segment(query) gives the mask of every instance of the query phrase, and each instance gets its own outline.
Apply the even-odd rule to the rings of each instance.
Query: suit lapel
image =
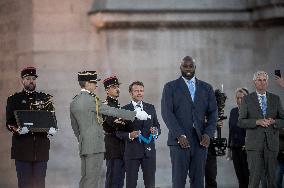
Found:
[[[183,78],[181,77],[177,80],[178,82],[178,86],[181,90],[183,94],[190,103],[193,103],[193,101],[192,101],[190,93],[188,88]]]
[[[134,111],[134,107],[131,101],[130,103],[129,103],[127,108],[132,111]]]
[[[263,115],[259,102],[258,97],[256,92],[254,92],[252,96],[253,103],[257,105],[256,106],[257,110],[262,117]]]
[[[143,110],[149,114],[148,109],[148,107],[146,103],[144,102],[142,102],[143,108]]]
[[[200,83],[198,79],[196,79],[196,85],[195,83],[196,87],[194,99],[194,103],[195,105],[198,104],[198,100],[200,99],[200,95],[197,93],[200,92]]]
[[[271,111],[272,106],[271,103],[272,105],[272,100],[271,96],[269,92],[266,92],[267,102],[267,106],[266,115],[268,118]]]
[[[148,111],[148,105],[147,107],[146,103],[142,102],[143,106],[143,110],[148,114],[150,115]],[[147,126],[145,125],[147,120],[145,121],[143,121],[143,126],[142,124],[143,131],[142,132],[146,131],[143,129]]]

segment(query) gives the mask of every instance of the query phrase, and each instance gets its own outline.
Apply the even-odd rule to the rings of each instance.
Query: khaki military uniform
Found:
[[[74,98],[70,105],[70,115],[72,128],[77,139],[79,143],[79,149],[81,160],[81,173],[80,188],[97,188],[102,166],[105,149],[104,140],[103,138],[104,136],[102,124],[101,115],[105,115],[109,116],[120,117],[124,119],[133,121],[135,118],[136,112],[119,109],[110,107],[102,103],[96,96],[92,95],[87,91],[81,91],[81,93]]]

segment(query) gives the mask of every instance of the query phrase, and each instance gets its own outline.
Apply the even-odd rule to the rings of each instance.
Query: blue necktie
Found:
[[[266,97],[264,96],[260,96],[261,100],[261,107],[263,115],[264,117],[266,115],[267,105]]]
[[[192,101],[194,101],[195,91],[195,84],[192,80],[188,80],[189,90],[191,95]]]

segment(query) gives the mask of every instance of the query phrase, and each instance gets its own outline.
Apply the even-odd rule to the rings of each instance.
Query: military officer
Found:
[[[49,158],[50,141],[47,133],[40,133],[30,132],[27,127],[18,127],[14,113],[15,110],[32,110],[37,101],[46,101],[46,106],[43,110],[53,111],[54,110],[51,99],[51,95],[44,93],[35,91],[36,87],[36,82],[37,76],[35,67],[27,67],[21,71],[21,76],[22,80],[23,90],[12,95],[7,99],[6,114],[6,125],[7,129],[13,133],[12,140],[11,159],[15,159],[16,171],[17,171],[18,185],[19,188],[45,188],[45,179],[47,166],[47,162]],[[56,129],[51,128],[48,133],[52,135],[56,133]]]
[[[103,161],[105,149],[103,138],[102,115],[112,116],[116,117],[120,117],[124,119],[133,121],[136,117],[139,119],[145,120],[150,116],[144,111],[139,110],[135,111],[130,111],[114,108],[104,104],[100,101],[98,97],[94,93],[97,87],[97,82],[101,80],[97,78],[97,71],[84,71],[78,73],[78,79],[80,87],[82,88],[80,94],[74,97],[74,98],[70,105],[70,115],[72,128],[77,139],[79,143],[79,147],[81,160],[81,179],[79,185],[80,188],[97,188]]]
[[[123,158],[124,150],[125,145],[123,140],[122,140],[116,136],[116,131],[127,131],[124,122],[117,118],[109,116],[106,116],[103,124],[103,128],[105,132],[105,139],[104,137],[105,145],[106,150],[105,155],[107,170],[106,175],[105,188],[123,188],[124,183],[125,171],[125,167]],[[120,105],[118,99],[120,91],[119,86],[120,84],[116,76],[106,78],[103,82],[107,96],[105,103],[111,107],[120,108]]]

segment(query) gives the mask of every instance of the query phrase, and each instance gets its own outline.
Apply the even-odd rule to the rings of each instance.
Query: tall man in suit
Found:
[[[121,108],[129,110],[143,110],[148,113],[151,117],[144,121],[136,120],[129,124],[128,122],[127,126],[130,130],[130,132],[119,132],[118,135],[121,138],[125,140],[125,151],[124,155],[126,171],[126,188],[135,188],[137,185],[138,173],[140,164],[142,169],[145,188],[155,188],[156,157],[155,142],[153,139],[148,143],[141,141],[141,143],[137,137],[142,136],[145,138],[149,139],[150,134],[157,136],[161,133],[160,126],[159,121],[158,123],[155,107],[151,104],[147,103],[143,101],[144,93],[144,86],[142,82],[138,81],[131,83],[129,87],[129,92],[133,100],[127,105]]]
[[[148,114],[144,111],[138,111],[134,112],[121,109],[114,108],[102,103],[94,93],[97,86],[97,82],[101,79],[98,79],[96,71],[85,71],[78,73],[78,78],[79,84],[82,88],[80,94],[76,95],[70,105],[70,115],[72,128],[77,139],[79,143],[79,147],[81,160],[81,173],[80,188],[97,188],[103,161],[105,149],[103,138],[103,129],[102,125],[103,121],[101,115],[114,116],[133,121],[135,117],[143,120],[147,120]]]
[[[246,135],[245,146],[247,151],[248,163],[250,173],[249,182],[249,188],[258,188],[259,186],[262,173],[264,173],[267,178],[269,188],[275,188],[275,176],[277,160],[277,156],[279,148],[279,130],[277,129],[284,127],[284,113],[279,96],[278,96],[267,91],[268,81],[268,74],[263,71],[259,71],[254,74],[253,79],[256,91],[244,97],[240,107],[238,126],[246,129]]]
[[[195,61],[192,57],[187,56],[181,61],[180,68],[182,76],[176,80],[169,82],[164,86],[161,105],[162,116],[169,131],[167,143],[170,149],[170,153],[172,166],[172,188],[184,188],[186,183],[186,177],[189,175],[191,187],[198,188],[204,188],[204,175],[207,152],[207,147],[209,146],[210,140],[214,135],[217,121],[217,104],[212,86],[205,82],[197,79],[195,75],[196,66]],[[207,123],[204,121],[207,117]]]

